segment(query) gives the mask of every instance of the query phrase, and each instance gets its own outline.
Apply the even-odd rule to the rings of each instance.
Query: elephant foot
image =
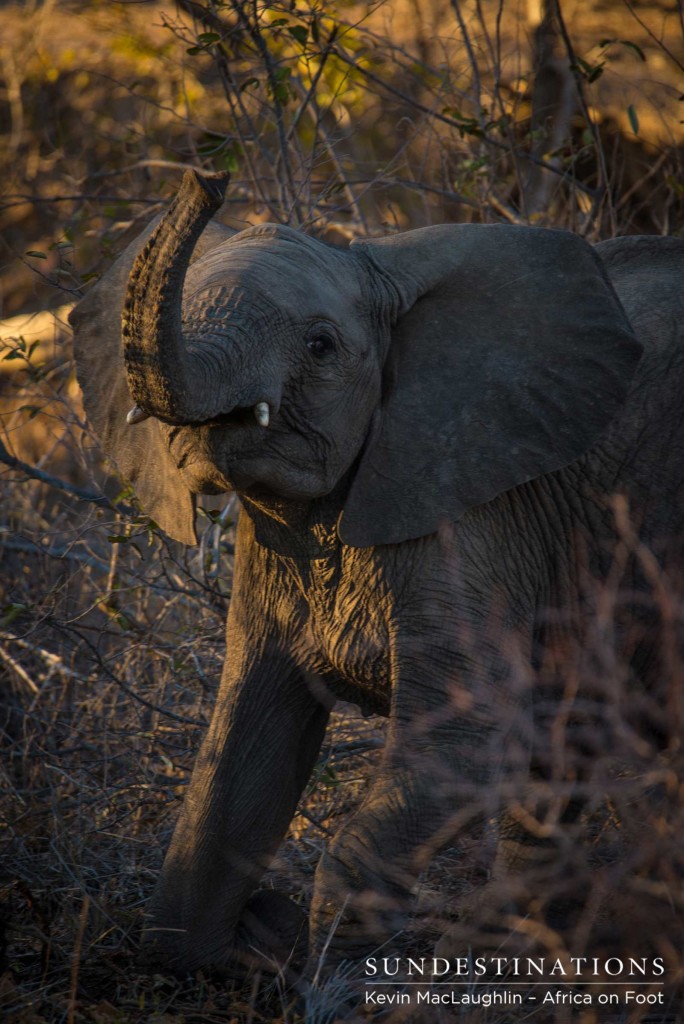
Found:
[[[405,927],[410,907],[410,892],[391,886],[379,878],[373,878],[361,889],[358,875],[349,869],[336,857],[324,854],[318,869],[310,916],[311,944],[310,961],[319,972],[335,970],[342,962],[361,960],[370,955],[389,940],[397,939]]]
[[[260,890],[252,895],[241,914],[231,955],[231,961],[240,963],[248,969],[265,969],[275,973],[295,971],[306,963],[308,948],[308,919],[305,911],[283,894],[270,890]]]
[[[254,893],[247,902],[232,933],[217,938],[216,934],[189,936],[178,929],[159,929],[149,928],[143,936],[143,948],[139,961],[142,969],[184,977],[199,970],[239,981],[252,971],[259,969],[275,974],[283,973],[294,978],[306,960],[308,945],[308,926],[306,914],[285,895],[271,890],[262,890]]]

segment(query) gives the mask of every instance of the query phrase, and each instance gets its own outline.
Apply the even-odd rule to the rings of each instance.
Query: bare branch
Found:
[[[353,67],[368,80],[379,86],[385,91],[402,100],[406,105],[427,115],[434,120],[444,123],[460,132],[463,126],[456,120],[443,113],[431,109],[384,80],[365,67],[359,65],[342,50],[337,45],[334,50],[335,54],[339,59]],[[597,191],[584,183],[565,170],[555,167],[551,164],[524,151],[519,151],[520,157],[548,170],[560,179],[571,183],[574,187],[593,198],[597,195]],[[504,143],[486,133],[483,137],[490,145],[504,151],[508,152],[508,146]]]
[[[595,216],[600,205],[599,196],[608,198],[607,206],[611,224],[611,234],[616,234],[615,212],[612,205],[608,188],[609,178],[604,149],[598,128],[593,119],[585,98],[582,80],[573,46],[562,13],[560,0],[553,0],[554,11],[565,47],[575,83],[577,94],[583,117],[591,133],[600,170],[600,180],[599,187],[595,192],[596,201],[587,220],[587,224]]]
[[[20,472],[30,479],[35,480],[84,501],[88,501],[101,507],[109,508],[115,511],[132,512],[130,508],[113,504],[105,495],[78,487],[28,464],[10,454],[1,439],[0,442],[0,461],[16,472]]]

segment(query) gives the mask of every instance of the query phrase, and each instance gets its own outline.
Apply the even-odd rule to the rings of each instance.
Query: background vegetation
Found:
[[[100,456],[83,418],[65,321],[67,310],[131,237],[168,202],[186,166],[231,170],[232,180],[223,218],[237,228],[266,219],[286,222],[342,243],[349,235],[399,230],[453,219],[566,226],[593,240],[630,232],[683,233],[684,21],[681,2],[486,0],[386,0],[376,3],[234,0],[122,3],[49,0],[0,7],[0,208],[1,235],[0,467],[0,729],[0,1015],[13,1024],[38,1022],[333,1021],[342,1016],[354,978],[336,979],[321,991],[293,997],[277,979],[256,975],[246,985],[201,978],[191,985],[137,974],[135,952],[143,913],[211,705],[222,658],[222,628],[231,585],[233,507],[208,509],[202,546],[186,552],[157,534]],[[543,927],[544,891],[540,883],[525,926],[539,950],[558,953],[610,948],[666,958],[671,1019],[680,1020],[676,984],[681,975],[682,788],[676,760],[682,701],[637,712],[667,734],[664,756],[630,726],[621,672],[599,615],[595,649],[585,652],[620,760],[617,772],[594,749],[592,845],[570,844],[560,874],[580,857],[590,873],[586,905],[569,935]],[[383,726],[344,706],[337,713],[317,772],[268,882],[306,905],[321,844],[358,802],[382,743]],[[428,947],[449,926],[461,927],[460,948],[475,940],[474,925],[458,924],[457,907],[486,872],[465,844],[440,856],[423,880],[411,941]],[[566,763],[548,800],[544,827],[553,833],[575,764]],[[492,1009],[468,1020],[507,1021]]]

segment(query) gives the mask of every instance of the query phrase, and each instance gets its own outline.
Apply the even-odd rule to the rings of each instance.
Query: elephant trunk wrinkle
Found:
[[[131,272],[122,317],[124,358],[129,389],[139,410],[169,422],[196,422],[211,415],[220,396],[217,378],[210,380],[200,373],[197,380],[198,359],[188,351],[181,324],[181,308],[183,285],[190,257],[200,235],[222,202],[227,176],[205,178],[187,171],[179,192],[158,226],[136,259]]]

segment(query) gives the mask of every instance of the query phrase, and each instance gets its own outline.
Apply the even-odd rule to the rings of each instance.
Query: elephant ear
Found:
[[[195,500],[169,452],[165,432],[169,429],[153,417],[132,427],[125,422],[127,413],[135,403],[129,393],[125,372],[121,339],[121,317],[128,279],[135,257],[158,223],[157,217],[128,247],[109,270],[72,311],[69,317],[74,333],[74,350],[78,380],[82,390],[85,410],[89,421],[100,439],[104,451],[113,461],[121,474],[133,487],[144,509],[169,536],[186,544],[196,544],[195,519]],[[211,221],[196,244],[191,263],[235,234],[230,228]]]
[[[568,232],[509,226],[449,225],[422,229],[384,240],[356,242],[377,287],[390,295],[395,319],[385,371],[386,385],[382,405],[353,482],[339,526],[340,539],[355,547],[394,543],[435,532],[443,522],[455,522],[467,509],[484,503],[515,486],[568,465],[590,448],[609,424],[624,399],[642,350],[596,254],[582,239]]]

